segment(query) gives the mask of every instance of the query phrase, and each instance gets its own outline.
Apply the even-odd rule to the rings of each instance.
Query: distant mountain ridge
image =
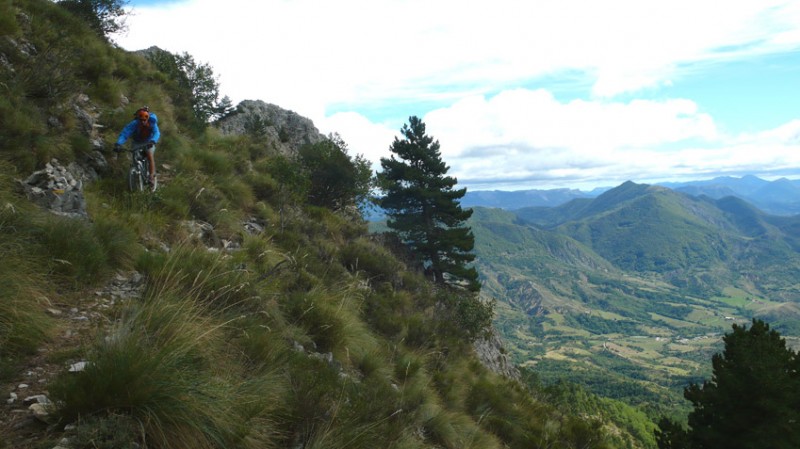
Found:
[[[583,244],[620,269],[641,272],[667,273],[673,270],[694,274],[700,270],[713,269],[716,279],[732,279],[743,270],[760,270],[760,279],[766,279],[791,267],[800,267],[800,256],[797,252],[800,235],[800,217],[781,217],[767,214],[742,199],[732,196],[715,199],[705,196],[693,196],[664,187],[633,183],[629,181],[592,199],[581,199],[553,208],[525,208],[514,211],[518,224],[531,224],[546,230],[570,237]]]
[[[749,174],[740,178],[726,176],[705,180],[682,182],[671,182],[654,184],[694,196],[705,196],[715,199],[733,196],[743,199],[754,205],[759,209],[772,215],[791,215],[800,214],[800,180],[791,180],[784,178],[768,181]],[[611,188],[597,188],[590,191],[584,191],[576,189],[561,188],[557,189],[508,191],[468,191],[462,201],[462,206],[469,207],[475,206],[500,208],[510,210],[532,207],[550,207],[559,206],[575,199],[595,198]]]
[[[461,201],[463,207],[481,206],[488,207],[493,207],[505,209],[517,209],[522,207],[543,206],[547,207],[560,205],[577,198],[590,198],[596,196],[591,193],[573,189],[561,188],[563,189],[537,190],[507,191],[468,191]]]
[[[545,381],[554,381],[568,369],[573,379],[591,387],[595,392],[637,402],[656,396],[679,397],[680,387],[701,374],[703,361],[732,322],[746,324],[754,317],[765,318],[800,345],[800,290],[796,281],[800,275],[800,217],[769,215],[739,196],[694,196],[667,187],[626,182],[593,198],[577,198],[556,207],[531,207],[512,210],[476,208],[470,224],[476,237],[476,264],[483,277],[485,293],[498,300],[496,325],[509,343],[517,362],[535,367]],[[753,185],[751,192],[788,184],[784,181]],[[636,392],[626,399],[621,391]]]
[[[715,199],[719,199],[728,196],[736,196],[750,202],[764,212],[776,215],[791,215],[800,214],[800,180],[790,180],[786,178],[782,178],[772,181],[768,181],[751,175],[740,178],[728,177],[720,177],[705,181],[695,181],[683,183],[665,183],[659,184],[673,189],[696,196],[704,195]]]

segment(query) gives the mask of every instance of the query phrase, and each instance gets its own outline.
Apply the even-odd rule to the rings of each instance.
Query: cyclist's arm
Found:
[[[157,122],[157,120],[154,120],[152,124],[152,132],[150,137],[150,141],[157,144],[160,137],[160,131]]]
[[[122,145],[133,135],[135,131],[138,123],[134,120],[126,125],[121,132],[117,140],[117,144]]]

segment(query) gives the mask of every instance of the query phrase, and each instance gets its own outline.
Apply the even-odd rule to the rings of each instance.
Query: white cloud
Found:
[[[448,108],[433,111],[425,117],[429,133],[441,141],[444,158],[451,166],[451,174],[475,188],[494,188],[505,181],[505,186],[517,189],[597,183],[598,178],[613,183],[627,180],[654,181],[720,173],[767,173],[800,167],[800,119],[775,129],[748,136],[727,136],[717,131],[713,119],[688,100],[611,102],[577,100],[562,104],[545,91],[513,90],[489,99],[474,97],[463,100]]]
[[[124,48],[137,49],[156,45],[173,52],[187,51],[199,61],[210,63],[220,78],[223,92],[234,100],[261,99],[310,117],[323,132],[339,132],[355,153],[362,153],[375,163],[385,155],[405,116],[374,124],[355,110],[432,101],[449,105],[422,114],[430,134],[439,139],[452,175],[486,189],[508,180],[507,186],[532,188],[604,180],[649,180],[660,176],[733,171],[749,166],[767,171],[800,164],[798,147],[799,121],[777,129],[749,135],[724,135],[712,118],[690,99],[620,100],[614,96],[668,84],[696,66],[800,48],[800,0],[732,0],[722,4],[692,0],[674,0],[659,3],[636,0],[526,2],[515,0],[476,1],[370,0],[297,0],[229,1],[191,0],[159,7],[139,8],[129,20],[130,34],[116,39]],[[591,89],[591,98],[561,101],[544,89],[520,89],[541,76],[557,77],[565,73],[578,74]]]
[[[366,117],[354,112],[336,113],[316,124],[323,134],[338,133],[347,144],[351,154],[361,154],[373,163],[374,169],[379,169],[380,158],[387,157],[391,154],[389,150],[395,136],[399,136],[399,132],[391,129],[384,125],[371,123]]]
[[[587,154],[640,146],[649,146],[695,138],[714,139],[717,133],[711,117],[698,111],[697,105],[688,100],[675,99],[663,101],[635,100],[628,103],[601,101],[575,100],[568,103],[559,102],[546,90],[515,89],[503,92],[488,100],[482,97],[472,97],[459,101],[451,107],[434,111],[426,115],[429,126],[437,128],[461,149],[471,146],[510,146],[516,143],[531,143],[541,148],[566,148]]]
[[[202,61],[210,62],[222,76],[225,89],[236,101],[254,96],[312,115],[319,114],[331,103],[355,104],[431,94],[431,90],[476,89],[491,93],[545,74],[574,69],[595,75],[594,93],[603,97],[669,82],[681,64],[750,55],[800,46],[800,13],[796,2],[772,0],[726,2],[723,8],[712,2],[680,0],[659,3],[636,0],[533,2],[510,0],[481,1],[365,0],[319,1],[315,0],[273,1],[228,0],[224,5],[211,0],[189,0],[159,8],[140,8],[129,21],[131,34],[118,39],[124,47],[134,49],[159,44],[171,51],[187,51]]]
[[[449,107],[434,110],[422,117],[427,127],[427,133],[440,141],[443,158],[451,168],[449,173],[470,189],[516,189],[558,187],[595,187],[601,179],[609,186],[627,180],[646,182],[720,174],[771,173],[800,167],[800,119],[758,134],[731,136],[720,133],[711,117],[701,111],[692,101],[681,99],[658,101],[635,100],[625,103],[600,100],[559,102],[548,91],[516,89],[488,98],[477,96],[466,98]],[[399,132],[384,125],[371,123],[365,117],[352,113],[341,113],[322,123],[330,130],[337,130],[355,153],[363,153],[377,165],[378,158],[390,156],[389,146]]]

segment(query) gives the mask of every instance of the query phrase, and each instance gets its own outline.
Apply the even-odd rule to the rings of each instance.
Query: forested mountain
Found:
[[[547,383],[563,378],[579,382],[599,393],[657,409],[667,404],[681,407],[680,391],[687,383],[708,373],[705,361],[719,346],[719,336],[733,323],[747,323],[753,316],[768,319],[797,345],[800,294],[796,281],[800,272],[798,218],[769,216],[737,197],[712,198],[691,196],[663,187],[627,182],[592,199],[578,199],[554,208],[527,208],[511,211],[478,208],[471,223],[476,235],[476,250],[486,292],[499,299],[497,325],[510,343],[516,361],[534,368]]]

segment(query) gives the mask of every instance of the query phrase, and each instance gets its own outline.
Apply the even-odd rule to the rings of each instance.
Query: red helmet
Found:
[[[144,121],[148,121],[150,116],[147,108],[145,107],[135,111],[137,112],[133,115],[136,119]]]

